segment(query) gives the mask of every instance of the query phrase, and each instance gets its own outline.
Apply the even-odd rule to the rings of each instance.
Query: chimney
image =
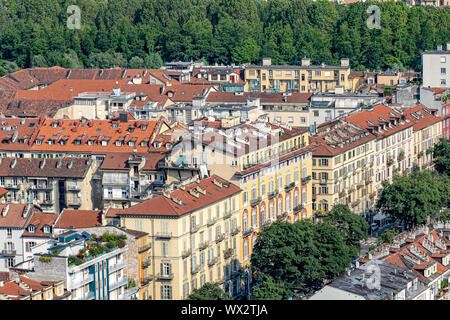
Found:
[[[5,217],[7,214],[9,210],[9,204],[6,204],[1,213],[2,217]]]
[[[269,66],[273,63],[271,63],[271,58],[263,58],[262,61],[263,66]]]
[[[342,58],[341,61],[341,66],[344,67],[348,67],[349,65],[349,58]]]
[[[44,168],[46,163],[46,159],[44,158],[39,164],[39,168],[42,169]]]
[[[438,45],[437,47],[437,51],[442,51],[443,48],[442,45]]]
[[[310,66],[310,58],[305,58],[307,57],[303,58],[302,57],[301,64],[303,66]]]
[[[450,43],[449,41],[446,45],[447,49],[447,51],[450,51]]]
[[[14,158],[11,163],[10,167],[13,168],[14,168],[17,162],[17,160],[18,159]]]

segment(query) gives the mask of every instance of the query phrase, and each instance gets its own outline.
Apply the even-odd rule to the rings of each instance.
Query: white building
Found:
[[[446,50],[443,50],[442,46],[438,46],[436,50],[430,50],[426,51],[422,54],[423,76],[423,86],[431,88],[450,88],[450,43],[447,43],[447,46]]]

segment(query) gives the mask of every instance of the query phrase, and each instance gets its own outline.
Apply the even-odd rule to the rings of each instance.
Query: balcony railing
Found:
[[[286,211],[282,213],[280,214],[282,215],[278,215],[278,219],[281,220],[287,217],[288,216],[288,212]]]
[[[186,258],[190,256],[192,252],[192,250],[190,249],[186,249],[188,250],[183,250],[181,256],[182,254],[182,258]]]
[[[309,176],[302,178],[301,181],[302,184],[307,184],[311,179],[311,177]]]
[[[123,268],[127,265],[126,260],[121,260],[123,261],[120,261],[114,264],[109,265],[109,273],[111,273]]]
[[[291,184],[285,186],[285,191],[287,192],[291,190],[295,187],[295,183],[294,182],[290,183]]]
[[[249,235],[253,232],[253,230],[251,227],[249,228],[248,229],[243,231],[242,234],[243,237],[245,237]]]
[[[197,232],[200,228],[201,227],[197,224],[193,225],[191,225],[190,232],[193,233]]]
[[[150,249],[151,248],[151,244],[149,243],[144,244],[143,246],[139,246],[138,248],[138,252],[141,253],[142,253]]]
[[[257,205],[261,202],[261,197],[258,197],[256,198],[251,201],[251,206],[253,207]]]
[[[145,286],[146,285],[153,280],[153,276],[146,276],[148,277],[144,277],[141,281],[140,284],[141,282],[141,286]]]
[[[224,240],[226,236],[225,233],[222,233],[216,236],[216,243],[218,243]]]
[[[81,204],[81,200],[79,199],[74,199],[68,198],[67,201],[67,205],[72,206],[80,206]]]
[[[7,250],[3,250],[1,251],[3,256],[15,256],[16,254],[16,250],[11,250],[5,249]]]
[[[199,248],[201,250],[205,250],[207,247],[208,249],[209,243],[208,241],[203,241],[205,242],[200,243]]]
[[[151,260],[149,259],[142,261],[141,265],[142,269],[144,269],[150,266],[151,264]]]
[[[9,189],[20,189],[20,185],[16,184],[7,184],[6,188]]]
[[[45,205],[43,206],[49,205],[49,206],[53,205],[53,200],[51,199],[46,199],[44,200],[37,200],[37,203],[40,205]]]
[[[195,274],[199,272],[200,268],[200,265],[197,265],[191,269],[191,274]]]
[[[231,231],[231,233],[233,236],[239,233],[240,231],[240,227],[234,227]]]
[[[172,233],[170,232],[158,232],[160,233],[156,233],[156,237],[159,239],[168,239],[172,238]]]
[[[128,279],[127,277],[123,277],[116,281],[117,282],[111,283],[109,285],[109,290],[111,291],[120,287],[123,286],[128,283]]]
[[[211,218],[209,218],[207,222],[207,226],[211,226],[213,225],[217,222],[217,218],[215,217]]]
[[[224,213],[223,218],[226,219],[230,218],[232,216],[232,212],[233,211],[229,210],[228,211]]]
[[[296,205],[298,206],[294,207],[293,212],[296,213],[297,213],[304,209],[303,205]]]
[[[80,191],[81,189],[82,188],[77,185],[74,185],[70,184],[72,185],[67,185],[67,190],[72,191]]]
[[[159,273],[157,276],[157,279],[160,280],[172,280],[174,276],[174,274],[172,273],[167,274],[163,274]]]
[[[278,194],[278,190],[273,190],[275,191],[269,192],[268,197],[268,199],[272,199],[273,198]]]
[[[72,288],[77,288],[82,286],[93,281],[94,281],[94,276],[93,274],[89,274],[88,276],[82,279],[77,280],[72,282]]]
[[[218,258],[216,257],[214,257],[208,260],[208,266],[210,267],[214,265],[218,262]]]

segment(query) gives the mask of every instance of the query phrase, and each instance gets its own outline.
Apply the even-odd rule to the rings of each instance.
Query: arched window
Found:
[[[262,226],[266,221],[266,216],[265,205],[263,206],[261,206],[260,219],[260,225]]]
[[[277,205],[278,211],[278,212],[279,217],[282,213],[283,208],[282,205],[282,197],[279,197],[278,200],[278,207]]]
[[[271,220],[274,220],[275,218],[274,203],[272,200],[269,205],[269,215]]]
[[[243,230],[246,231],[248,230],[248,214],[245,210],[243,217]]]
[[[255,227],[257,226],[257,214],[256,209],[252,209],[252,226]]]
[[[248,257],[248,239],[245,239],[244,242],[244,259],[247,259]]]
[[[291,211],[291,202],[290,195],[289,192],[286,196],[286,211],[289,212]]]

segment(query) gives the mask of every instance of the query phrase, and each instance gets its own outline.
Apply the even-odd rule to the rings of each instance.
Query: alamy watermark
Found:
[[[370,15],[366,21],[366,24],[369,29],[381,29],[381,12],[380,8],[376,5],[372,5],[367,8],[366,12]]]
[[[72,14],[68,17],[67,22],[67,28],[72,30],[73,29],[80,29],[81,27],[81,11],[78,5],[70,5],[67,9],[67,13],[70,14]]]

